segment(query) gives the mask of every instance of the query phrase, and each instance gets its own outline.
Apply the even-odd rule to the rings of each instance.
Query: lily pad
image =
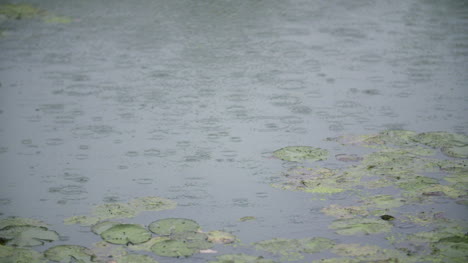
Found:
[[[236,237],[234,235],[227,232],[221,231],[212,231],[207,233],[207,240],[213,243],[224,244],[228,244],[232,243],[236,241]]]
[[[143,227],[139,225],[133,224],[120,224],[112,227],[106,230],[101,233],[101,237],[106,241],[113,244],[138,244],[143,243],[151,239],[151,233]]]
[[[6,244],[9,245],[22,247],[35,246],[43,245],[46,242],[50,242],[58,240],[59,236],[57,232],[50,230],[45,227],[37,226],[30,226],[26,225],[14,226],[15,225],[5,227],[0,230],[0,239],[6,240]]]
[[[129,205],[135,208],[139,211],[159,211],[164,210],[173,209],[176,207],[177,203],[174,201],[164,198],[151,196],[149,197],[144,197],[135,199],[129,202]]]
[[[207,263],[275,263],[275,261],[263,258],[264,257],[245,255],[247,254],[227,254],[220,256],[216,257],[217,261],[210,261]]]
[[[181,218],[168,218],[166,219],[162,219],[151,223],[148,227],[150,231],[156,234],[165,236],[179,233],[188,232],[197,232],[200,228],[199,224],[193,220]]]
[[[170,239],[184,241],[188,247],[200,250],[203,250],[211,248],[215,245],[214,244],[208,240],[208,236],[204,233],[196,232],[192,232],[188,231],[188,232],[177,233],[171,236],[170,235]]]
[[[188,257],[198,252],[199,250],[200,249],[190,247],[190,243],[184,240],[174,240],[170,239],[172,240],[166,240],[159,242],[158,242],[152,246],[151,251],[156,254],[160,256],[171,257]]]
[[[369,215],[369,213],[366,208],[357,206],[342,206],[334,204],[333,204],[328,207],[322,209],[321,211],[327,215],[336,217],[337,218],[342,219],[349,218],[353,218],[357,216],[365,216]]]
[[[127,254],[129,255],[125,255],[118,258],[118,263],[158,263],[158,261],[147,255],[133,254]]]
[[[380,219],[360,218],[352,218],[354,219],[335,220],[330,226],[330,228],[335,229],[336,233],[343,235],[357,235],[362,234],[366,235],[385,232],[389,232],[392,228],[392,225],[386,221]]]
[[[47,263],[48,261],[44,256],[43,254],[31,249],[27,248],[20,248],[0,245],[0,262],[5,263],[27,262],[36,263]]]
[[[274,156],[282,160],[294,162],[300,162],[308,160],[309,161],[313,161],[326,160],[328,157],[328,151],[324,149],[306,146],[288,146],[273,152],[273,156]]]
[[[2,4],[4,5],[0,5],[0,15],[4,15],[10,19],[15,19],[32,18],[44,13],[45,12],[29,4]]]
[[[450,157],[459,158],[468,158],[468,145],[463,145],[465,146],[459,146],[443,147],[441,150],[444,154]]]
[[[69,263],[76,262],[85,263],[89,263],[93,262],[94,255],[92,251],[85,247],[80,246],[76,245],[60,245],[49,248],[44,253],[46,258],[52,261],[57,262]]]
[[[427,132],[418,134],[415,138],[416,141],[434,148],[453,147],[459,147],[468,145],[468,136],[462,134],[458,134],[445,132]]]
[[[24,218],[10,217],[12,218],[1,219],[0,222],[0,229],[3,229],[4,227],[11,226],[34,226],[43,227],[47,227],[49,226],[45,223],[39,220],[28,218]]]
[[[326,238],[316,237],[315,238],[297,239],[292,239],[276,238],[255,243],[254,244],[256,249],[263,250],[274,254],[278,254],[282,256],[282,261],[291,260],[298,260],[304,257],[301,253],[308,253],[310,254],[319,252],[333,247],[335,243],[331,240]]]
[[[92,232],[98,235],[99,235],[103,232],[114,226],[121,224],[122,223],[111,221],[102,221],[92,226],[91,231],[92,229]]]

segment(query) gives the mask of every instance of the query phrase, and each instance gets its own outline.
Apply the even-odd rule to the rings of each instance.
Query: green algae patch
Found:
[[[58,262],[72,262],[89,263],[94,262],[93,260],[95,256],[92,251],[85,247],[76,245],[58,245],[60,246],[55,246],[48,249],[44,252],[45,257],[51,261]]]
[[[223,255],[216,257],[217,261],[210,261],[207,263],[275,263],[275,261],[263,258],[264,257],[258,256],[254,256],[243,254],[225,254],[227,255]]]
[[[148,227],[150,231],[156,234],[166,236],[186,232],[197,232],[200,228],[199,224],[193,220],[181,218],[168,218],[166,219],[162,219],[151,223]]]
[[[343,235],[366,235],[379,233],[390,232],[392,228],[392,225],[386,221],[380,219],[362,218],[354,218],[350,219],[335,220],[329,227],[335,230],[336,233]]]
[[[222,231],[211,231],[205,234],[207,234],[207,239],[209,242],[221,244],[227,244],[234,243],[236,240],[236,236],[230,233]]]
[[[273,156],[282,160],[287,161],[294,162],[311,161],[315,161],[326,160],[328,157],[328,151],[324,149],[307,146],[289,146],[280,149],[273,152]]]
[[[40,226],[18,225],[14,225],[10,226],[6,226],[0,230],[0,239],[5,241],[7,245],[23,247],[38,246],[42,245],[47,242],[52,242],[58,240],[59,236],[57,232],[48,229],[48,228]]]
[[[14,263],[12,262],[18,263],[22,262],[26,263],[30,262],[33,263],[47,263],[48,261],[43,254],[31,249],[25,248],[20,248],[0,245],[0,262],[5,263]]]
[[[65,219],[65,224],[79,224],[85,226],[90,226],[96,224],[101,221],[112,219],[125,218],[132,218],[142,212],[149,211],[158,211],[176,208],[177,203],[171,200],[159,197],[154,197],[150,196],[150,197],[137,198],[127,203],[112,203],[100,205],[95,207],[92,212],[92,215],[87,216],[85,215],[75,216]]]
[[[365,216],[369,215],[369,213],[366,208],[358,206],[342,206],[334,204],[331,205],[323,209],[320,211],[329,216],[332,216],[336,218],[341,219],[353,218],[359,216]]]
[[[293,239],[277,238],[254,243],[255,249],[266,251],[278,255],[282,256],[282,261],[289,260],[299,260],[304,257],[301,253],[310,253],[308,254],[317,253],[329,249],[333,247],[335,243],[331,240],[326,238],[316,237],[315,238],[297,239]]]
[[[123,245],[132,244],[138,244],[143,243],[151,239],[152,235],[147,229],[139,225],[133,224],[120,224],[109,228],[101,233],[100,236],[107,242],[114,244],[125,244]]]
[[[158,263],[158,261],[147,255],[133,254],[129,254],[120,257],[119,256],[117,262],[120,263]]]

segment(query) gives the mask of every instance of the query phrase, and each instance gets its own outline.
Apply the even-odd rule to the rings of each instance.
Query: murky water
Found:
[[[206,230],[222,229],[234,233],[244,244],[276,237],[297,238],[321,236],[344,240],[325,227],[333,220],[319,212],[325,203],[307,193],[286,191],[270,187],[271,180],[293,164],[271,158],[271,151],[290,145],[309,145],[338,151],[337,145],[323,141],[327,137],[378,132],[388,129],[468,133],[467,103],[468,99],[468,7],[463,0],[359,1],[210,0],[106,1],[80,1],[30,0],[39,8],[74,19],[71,23],[58,24],[26,19],[2,22],[3,35],[0,39],[0,158],[1,175],[0,210],[3,216],[33,217],[48,222],[71,243],[85,245],[101,240],[87,229],[63,224],[64,218],[88,213],[93,205],[116,201],[123,202],[141,196],[159,196],[178,201],[178,207],[173,210],[144,213],[131,221],[146,225],[159,218],[180,217],[194,219]],[[201,254],[188,259],[157,258],[161,262],[204,262],[214,256]],[[384,243],[382,236],[362,238],[368,243]],[[256,221],[238,222],[243,216],[256,216]],[[244,249],[225,248],[219,252],[238,252]],[[339,193],[334,199],[344,200],[348,195]]]

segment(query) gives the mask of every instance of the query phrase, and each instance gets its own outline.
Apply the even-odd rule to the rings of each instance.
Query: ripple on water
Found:
[[[301,103],[302,101],[300,97],[287,94],[277,94],[279,95],[274,95],[269,98],[270,103],[275,106],[293,106]]]
[[[96,139],[103,138],[116,133],[113,128],[112,126],[106,125],[88,125],[86,126],[81,126],[73,128],[72,131],[73,135],[80,138],[85,139],[90,139],[88,138]]]

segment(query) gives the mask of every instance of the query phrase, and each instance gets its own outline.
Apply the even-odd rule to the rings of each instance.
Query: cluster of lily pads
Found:
[[[466,205],[468,201],[468,136],[444,132],[432,132],[420,133],[402,130],[393,130],[370,135],[350,136],[342,136],[335,138],[328,138],[327,141],[337,142],[347,149],[356,146],[369,148],[372,152],[362,156],[341,153],[336,155],[336,160],[347,163],[344,168],[310,167],[300,165],[284,172],[283,179],[271,185],[277,188],[320,194],[335,194],[347,192],[357,199],[354,205],[333,204],[321,209],[324,214],[337,218],[328,227],[341,235],[368,235],[380,233],[390,233],[394,228],[425,227],[426,231],[408,234],[390,234],[386,237],[396,249],[384,249],[374,246],[354,244],[344,244],[334,245],[331,251],[346,258],[323,259],[317,262],[368,262],[372,261],[393,262],[468,262],[468,226],[464,221],[448,218],[444,212],[420,211],[415,213],[403,212],[408,210],[399,208],[415,206],[420,207],[427,206],[434,202],[451,202],[461,205]],[[274,156],[284,161],[297,162],[326,160],[329,155],[328,150],[306,146],[284,147],[274,152]],[[394,194],[381,194],[388,191]]]
[[[63,24],[70,23],[73,19],[63,16],[59,16],[41,9],[29,4],[21,3],[23,4],[9,3],[4,4],[0,4],[0,26],[4,22],[9,20],[13,20],[32,19],[38,18],[47,23],[58,24]],[[2,32],[0,29],[0,33]]]

